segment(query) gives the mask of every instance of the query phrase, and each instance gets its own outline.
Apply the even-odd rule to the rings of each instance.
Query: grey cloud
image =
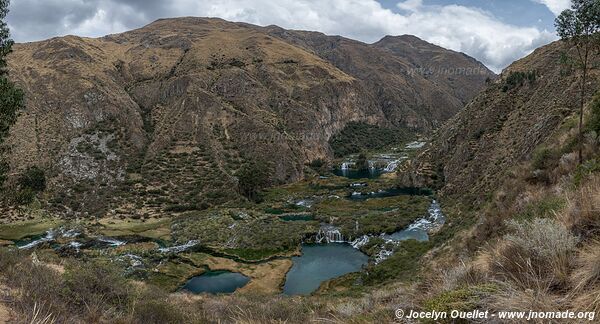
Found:
[[[478,9],[456,5],[446,6],[428,6],[417,0],[402,2],[404,6],[411,5],[409,12],[395,13],[385,9],[374,0],[171,0],[13,0],[8,19],[15,40],[19,42],[38,40],[68,34],[95,37],[140,27],[159,18],[182,16],[208,16],[263,25],[277,24],[285,28],[312,30],[349,37],[367,42],[373,42],[386,35],[412,34],[443,47],[464,52],[478,59],[497,72],[514,60],[527,54],[537,47],[555,39],[556,35],[533,27],[520,27],[506,24],[489,14]]]

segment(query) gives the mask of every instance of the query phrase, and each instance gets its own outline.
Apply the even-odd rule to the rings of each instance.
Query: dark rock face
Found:
[[[27,107],[11,131],[9,160],[14,175],[32,164],[45,169],[49,184],[48,199],[58,211],[74,215],[118,213],[128,216],[143,217],[153,214],[203,208],[237,199],[235,173],[247,161],[266,160],[272,167],[272,183],[292,182],[302,177],[304,162],[332,156],[327,140],[351,121],[428,131],[458,111],[464,99],[475,94],[488,76],[460,81],[455,88],[447,79],[432,78],[407,72],[425,59],[408,60],[405,53],[396,53],[398,44],[384,40],[374,45],[313,33],[288,31],[227,22],[219,19],[182,18],[158,21],[138,30],[96,39],[69,36],[40,42],[17,45],[10,59],[11,77],[26,91]],[[419,46],[414,55],[435,50],[434,58],[461,56],[418,40],[410,40]],[[475,68],[480,63],[466,59]],[[468,90],[460,89],[469,82]]]

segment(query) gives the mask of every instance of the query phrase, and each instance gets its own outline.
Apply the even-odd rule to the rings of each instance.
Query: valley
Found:
[[[247,203],[197,212],[182,212],[168,218],[134,219],[106,218],[95,220],[71,221],[44,217],[0,226],[0,238],[5,246],[13,245],[24,251],[34,251],[40,259],[52,263],[66,257],[73,257],[117,264],[129,278],[148,282],[169,291],[184,289],[196,292],[225,293],[239,292],[299,294],[310,294],[327,281],[350,273],[361,274],[367,266],[373,267],[389,258],[400,243],[409,239],[426,242],[429,234],[436,234],[444,223],[444,216],[431,191],[425,188],[398,188],[394,175],[395,168],[426,143],[399,143],[387,151],[369,152],[365,171],[358,171],[352,163],[356,160],[356,154],[338,159],[332,168],[320,167],[306,180],[265,190],[259,203]]]
[[[99,37],[62,36],[26,43],[0,43],[0,105],[0,322],[45,324],[62,323],[242,323],[373,323],[412,322],[402,316],[416,312],[493,313],[527,310],[547,314],[568,310],[588,315],[600,312],[600,83],[600,55],[593,50],[581,57],[582,39],[597,48],[600,37],[566,35],[566,21],[592,17],[600,34],[600,1],[584,0],[556,19],[558,39],[529,52],[523,45],[515,61],[497,75],[469,55],[443,48],[411,35],[381,36],[367,43],[341,36],[210,18],[186,17],[159,19],[140,28]],[[469,36],[469,50],[488,60],[509,59],[482,40]],[[413,14],[424,8],[447,8],[408,0],[393,9]],[[8,36],[8,25],[0,26],[0,41]],[[456,323],[443,319],[423,322]],[[534,319],[532,323],[556,322]]]

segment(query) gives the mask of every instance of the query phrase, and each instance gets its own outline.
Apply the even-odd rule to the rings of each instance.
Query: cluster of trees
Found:
[[[238,179],[238,192],[250,200],[256,202],[262,201],[261,190],[269,186],[272,170],[271,165],[264,161],[258,160],[256,161],[251,161],[247,163],[235,174]]]
[[[586,91],[586,85],[589,72],[592,67],[591,60],[593,52],[600,49],[600,38],[598,34],[600,31],[600,1],[596,0],[573,0],[571,8],[564,11],[556,19],[555,23],[558,35],[565,41],[569,43],[574,49],[575,54],[570,57],[576,68],[581,72],[580,93],[579,130],[579,164],[583,163],[583,120]]]

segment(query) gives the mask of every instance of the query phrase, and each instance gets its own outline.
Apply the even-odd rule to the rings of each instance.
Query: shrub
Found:
[[[126,308],[130,303],[132,289],[126,280],[116,267],[106,264],[97,263],[89,264],[81,262],[74,262],[67,267],[65,274],[65,295],[71,303],[79,307],[103,309],[109,308],[122,309]]]
[[[537,71],[520,72],[522,71],[512,71],[506,79],[503,86],[502,91],[506,92],[514,88],[522,86],[527,81],[530,83],[534,83],[537,78]]]
[[[171,323],[175,324],[184,322],[184,318],[177,308],[175,307],[166,300],[147,299],[143,298],[137,306],[134,313],[135,323],[144,324],[169,324]]]
[[[21,176],[19,180],[19,184],[22,190],[25,189],[29,189],[36,192],[40,192],[46,190],[46,181],[44,171],[36,166],[34,166],[27,169]]]
[[[587,130],[596,132],[596,134],[600,134],[600,95],[596,95],[590,105],[590,115],[586,126]]]
[[[16,265],[23,259],[23,255],[17,250],[10,249],[4,248],[0,248],[0,273],[6,273],[10,269]]]
[[[318,171],[323,168],[327,164],[325,160],[319,158],[312,161],[307,165],[314,170]]]
[[[238,189],[241,194],[251,200],[258,202],[260,201],[260,191],[268,186],[271,172],[271,169],[267,163],[262,161],[255,161],[245,165],[235,174],[238,179]]]
[[[552,219],[535,219],[528,222],[509,222],[508,226],[512,233],[505,236],[492,253],[492,261],[490,265],[490,269],[493,275],[498,277],[505,281],[510,281],[524,289],[546,287],[563,287],[567,281],[569,269],[578,240],[566,227]]]
[[[533,155],[532,160],[532,166],[534,170],[549,170],[557,165],[560,157],[558,153],[554,149],[543,147],[536,150]]]
[[[34,323],[33,319],[40,316],[45,317],[49,315],[52,319],[68,316],[68,303],[61,301],[58,294],[61,290],[63,281],[59,273],[51,270],[47,266],[33,264],[30,260],[23,255],[17,252],[6,252],[1,255],[3,257],[8,256],[9,262],[2,262],[4,266],[10,265],[6,271],[2,271],[6,285],[18,291],[18,295],[14,296],[12,304],[16,312],[23,315],[25,321]]]

